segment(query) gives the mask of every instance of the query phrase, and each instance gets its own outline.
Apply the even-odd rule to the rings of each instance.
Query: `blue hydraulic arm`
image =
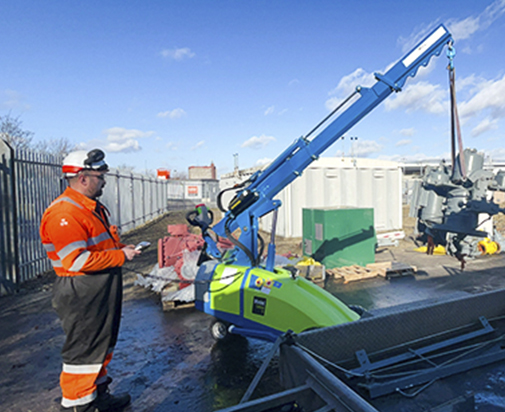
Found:
[[[384,74],[375,73],[376,82],[372,88],[359,87],[339,108],[345,105],[344,111],[313,139],[308,139],[318,127],[332,115],[329,116],[307,135],[299,138],[271,163],[265,170],[257,172],[245,183],[232,200],[224,217],[212,229],[219,236],[230,236],[236,229],[240,229],[240,238],[233,240],[237,247],[229,258],[237,264],[254,267],[259,265],[258,238],[258,218],[279,208],[282,202],[273,199],[278,193],[295,179],[331,145],[387,97],[394,92],[400,92],[408,76],[414,77],[421,66],[426,66],[432,56],[439,55],[444,45],[451,41],[451,35],[444,26],[440,25]],[[269,247],[266,270],[273,270],[275,247]],[[219,252],[211,253],[214,258],[222,258]],[[213,246],[210,250],[217,250]]]

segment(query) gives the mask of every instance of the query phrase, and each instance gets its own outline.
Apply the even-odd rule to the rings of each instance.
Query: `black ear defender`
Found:
[[[84,161],[84,165],[88,168],[99,171],[108,170],[108,165],[104,162],[105,154],[102,150],[98,149],[94,149],[87,153],[87,157]]]

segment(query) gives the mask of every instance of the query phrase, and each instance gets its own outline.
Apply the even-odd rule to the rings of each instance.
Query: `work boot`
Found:
[[[108,392],[106,392],[96,398],[94,402],[95,407],[97,412],[117,412],[121,411],[129,404],[131,400],[131,396],[127,393],[121,393],[117,395],[113,396]]]
[[[97,385],[97,397],[94,402],[95,406],[99,412],[112,411],[120,411],[126,407],[130,403],[131,399],[130,395],[127,393],[121,393],[114,396],[110,394],[108,386],[112,382],[112,378],[108,377],[104,383]]]
[[[113,380],[111,377],[107,376],[104,382],[100,384],[97,384],[97,395],[99,396],[108,391],[108,388],[110,384],[111,384]]]
[[[101,412],[95,406],[94,402],[93,402],[83,405],[75,406],[67,408],[61,406],[60,409],[61,412]]]

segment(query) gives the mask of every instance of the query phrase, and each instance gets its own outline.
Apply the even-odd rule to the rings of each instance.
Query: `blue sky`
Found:
[[[358,85],[373,85],[373,72],[381,72],[405,55],[421,36],[443,22],[455,38],[458,104],[465,147],[476,148],[496,159],[505,159],[505,0],[488,1],[458,0],[405,2],[396,0],[364,1],[325,0],[311,1],[216,0],[72,1],[0,0],[0,57],[0,115],[19,116],[24,128],[33,132],[36,140],[66,138],[84,148],[105,148],[110,165],[127,164],[138,170],[164,168],[183,173],[190,166],[215,164],[219,174],[233,171],[235,153],[241,169],[271,161],[298,137],[306,133]],[[325,156],[348,154],[378,159],[407,160],[449,156],[450,146],[447,59],[443,54],[408,82],[402,92],[389,98],[327,150]],[[350,137],[357,137],[352,146]]]

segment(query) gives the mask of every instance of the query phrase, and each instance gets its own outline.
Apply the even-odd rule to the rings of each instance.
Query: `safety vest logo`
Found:
[[[67,226],[69,224],[68,221],[64,218],[62,218],[60,222],[60,226]]]

